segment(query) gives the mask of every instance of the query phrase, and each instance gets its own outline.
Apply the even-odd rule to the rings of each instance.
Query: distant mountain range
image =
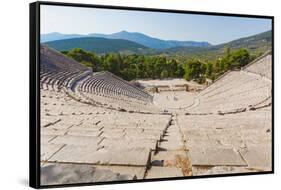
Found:
[[[110,34],[109,35],[103,34],[96,34],[94,33],[89,35],[97,37],[102,37],[112,39],[123,39],[132,41],[140,44],[150,48],[159,49],[164,49],[181,46],[188,47],[208,47],[212,45],[207,42],[185,41],[169,40],[164,40],[156,38],[151,37],[141,33],[136,32],[132,32],[122,31],[121,32]]]
[[[87,35],[71,34],[63,34],[56,32],[51,32],[53,33],[41,34],[40,38],[42,44],[43,43],[53,41],[67,39],[77,38],[84,37],[88,37]]]
[[[75,48],[81,48],[87,51],[89,51],[99,53],[104,53],[117,52],[124,53],[128,54],[137,53],[144,50],[149,48],[142,45],[128,40],[118,39],[110,39],[98,37],[84,37],[82,38],[75,38],[67,39],[52,41],[44,43],[53,48],[59,51],[68,51]]]
[[[208,60],[215,59],[224,54],[226,46],[232,49],[247,48],[252,53],[261,53],[271,49],[272,41],[272,30],[247,37],[234,40],[230,42],[212,46],[208,43],[204,45],[205,42],[199,42],[167,41],[149,37],[140,33],[131,33],[124,31],[110,35],[98,34],[92,34],[86,35],[92,37],[86,37],[82,35],[70,34],[66,35],[57,33],[42,35],[40,39],[49,41],[44,43],[51,47],[60,51],[66,51],[75,48],[79,48],[98,53],[121,52],[119,53],[132,54],[136,53],[139,54],[160,55],[160,54],[164,55],[179,56],[183,58],[193,57]],[[157,47],[159,48],[151,48],[151,46]],[[60,40],[53,40],[58,39]]]
[[[164,40],[156,38],[151,37],[142,33],[134,32],[121,31],[116,33],[110,34],[102,34],[94,33],[86,35],[74,34],[68,34],[54,33],[42,34],[41,37],[41,43],[59,40],[78,38],[89,37],[100,37],[110,39],[119,39],[128,40],[139,44],[150,48],[159,49],[164,49],[182,46],[185,47],[210,47],[211,45],[210,43],[206,42],[186,41],[168,40]]]
[[[202,48],[200,47],[178,47],[166,49],[162,51],[161,52],[165,54],[185,56],[186,57],[195,57],[206,58],[204,59],[209,60],[212,58],[216,58],[221,55],[225,53],[225,48],[228,47],[232,50],[238,49],[240,48],[244,48],[248,49],[251,53],[259,53],[264,52],[271,49],[272,43],[272,30],[264,32],[258,34],[243,38],[242,38],[225,43],[209,47]]]

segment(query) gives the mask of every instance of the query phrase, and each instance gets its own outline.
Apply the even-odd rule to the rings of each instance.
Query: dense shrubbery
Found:
[[[197,59],[192,59],[186,62],[184,66],[185,70],[185,73],[184,78],[187,80],[195,80],[200,83],[201,83],[205,82],[206,78],[213,80],[217,78],[224,73],[229,70],[235,69],[239,69],[247,64],[254,59],[256,58],[254,56],[251,58],[249,52],[245,49],[242,48],[231,53],[229,48],[227,48],[224,56],[220,58],[213,62],[204,62]]]
[[[205,82],[206,78],[213,80],[215,79],[228,70],[233,69],[238,69],[244,66],[256,57],[251,56],[246,49],[241,49],[231,52],[229,48],[226,49],[224,56],[213,62],[204,62],[198,59],[190,59],[184,62],[180,62],[173,58],[160,55],[155,56],[135,55],[124,55],[117,53],[111,53],[104,55],[100,55],[90,52],[85,51],[79,48],[77,48],[67,52],[61,52],[85,65],[92,68],[94,72],[107,70],[127,80],[130,80],[144,78],[161,79],[170,77],[175,78],[181,78],[183,77],[187,80],[194,80],[200,83]]]
[[[98,55],[94,53],[88,52],[78,48],[77,48],[68,52],[64,51],[63,53],[88,67],[92,68],[94,72],[107,70],[127,80],[130,80],[138,78],[150,78],[154,79],[158,78],[179,77],[183,77],[184,73],[184,70],[181,64],[174,59],[168,59],[164,56],[155,56],[133,55],[122,55],[118,53],[111,53],[104,55]]]

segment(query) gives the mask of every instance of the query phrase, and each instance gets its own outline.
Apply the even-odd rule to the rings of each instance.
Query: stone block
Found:
[[[143,179],[145,174],[146,168],[145,166],[114,166],[96,165],[97,168],[102,169],[107,169],[113,171],[111,172],[122,174],[120,175],[136,176],[137,179]]]
[[[240,150],[240,152],[243,158],[247,163],[249,168],[265,171],[271,171],[272,169],[272,159],[271,146],[260,146],[258,147],[248,147],[245,149]]]
[[[167,178],[176,177],[180,177],[184,176],[182,172],[181,168],[169,167],[160,167],[154,166],[150,168],[151,169],[147,171],[146,179],[159,178]]]
[[[149,149],[140,148],[128,149],[121,149],[123,148],[115,149],[99,149],[98,151],[96,147],[72,146],[66,146],[59,152],[53,156],[50,160],[52,162],[61,162],[68,163],[66,162],[75,163],[93,164],[102,165],[113,165],[136,166],[146,166],[150,162],[151,154]]]
[[[40,149],[41,152],[40,153],[41,161],[46,161],[50,158],[56,153],[64,147],[64,145],[48,144],[41,144]]]
[[[194,148],[189,151],[191,159],[191,164],[194,166],[198,165],[211,166],[227,166],[225,165],[232,166],[245,166],[247,165],[244,161],[239,153],[230,148],[213,148],[199,149]]]
[[[60,164],[47,164],[42,167],[41,168],[41,174],[40,176],[41,180],[41,185],[52,185],[82,183],[98,182],[117,181],[131,180],[135,178],[134,176],[120,174],[112,171],[108,169],[103,169],[97,168],[91,165],[69,164],[64,164],[58,163]]]
[[[158,145],[158,141],[157,140],[149,139],[137,139],[137,137],[129,139],[122,138],[124,139],[116,138],[118,139],[112,138],[107,138],[103,140],[100,144],[100,146],[107,147],[105,148],[117,149],[121,147],[124,148],[132,149],[133,148],[147,148],[153,150],[155,150],[156,149]]]
[[[193,166],[192,169],[192,173],[194,176],[209,175],[226,174],[244,173],[257,172],[256,170],[252,170],[248,169],[244,166],[243,167],[231,166]]]
[[[86,136],[77,136],[69,135],[65,135],[63,136],[59,136],[56,138],[50,141],[51,143],[56,144],[62,144],[73,145],[88,146],[92,146],[97,147],[100,142],[102,139],[98,137]]]

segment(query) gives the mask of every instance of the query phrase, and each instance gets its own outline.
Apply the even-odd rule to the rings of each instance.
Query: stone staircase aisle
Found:
[[[165,178],[174,177],[191,176],[192,174],[190,162],[188,157],[188,153],[185,147],[181,131],[177,123],[177,116],[173,114],[169,125],[164,135],[160,142],[158,147],[155,152],[152,153],[151,164],[147,170],[145,177],[146,179],[155,178]]]

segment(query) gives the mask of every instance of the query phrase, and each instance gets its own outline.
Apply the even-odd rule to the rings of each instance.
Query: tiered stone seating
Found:
[[[232,71],[222,78],[201,92],[197,97],[199,104],[190,111],[194,113],[216,113],[220,112],[224,113],[240,111],[252,108],[260,104],[271,97],[271,82],[263,79],[260,75],[253,75],[246,73],[243,71]]]
[[[70,88],[73,83],[77,80],[86,75],[90,74],[90,72],[88,68],[77,62],[63,55],[55,50],[51,49],[44,45],[41,45],[40,54],[41,52],[40,60],[41,58],[40,65],[40,88],[44,90],[50,90],[59,91],[64,87]]]
[[[57,50],[52,49],[45,45],[41,45],[40,52],[40,67],[41,69],[58,70],[72,70],[85,71],[89,69],[83,65],[79,63],[74,60],[70,59],[64,55],[59,52],[55,51]]]
[[[95,181],[106,181],[128,179],[143,179],[146,171],[151,161],[151,155],[157,148],[162,137],[170,121],[170,115],[158,115],[124,112],[125,111],[150,112],[160,111],[154,107],[152,103],[152,96],[135,87],[129,83],[107,72],[93,73],[83,66],[79,65],[75,62],[53,50],[43,46],[41,48],[41,67],[40,74],[41,96],[41,179],[44,184],[75,183],[77,180],[73,173],[86,171],[91,173],[91,176],[85,176],[85,182]],[[58,172],[62,178],[50,178],[50,173]],[[82,167],[87,164],[92,167]],[[66,179],[65,173],[69,174]]]
[[[131,85],[118,77],[115,76],[108,72],[101,72],[95,73],[93,75],[86,78],[77,85],[77,95],[83,100],[97,104],[103,105],[103,106],[125,111],[148,112],[158,112],[161,110],[154,106],[152,101],[153,97],[145,92]]]
[[[84,66],[71,59],[70,59],[56,51],[49,48],[43,45],[41,48],[41,64],[40,79],[41,81],[40,86],[42,90],[48,90],[59,91],[63,89],[63,88],[75,97],[80,99],[107,107],[113,109],[121,109],[124,111],[138,111],[151,112],[160,111],[152,105],[153,97],[147,93],[132,85],[128,82],[108,72],[101,72],[92,74],[91,71]]]
[[[73,183],[82,178],[87,182],[158,178],[163,177],[168,177],[261,171],[269,171],[271,166],[271,82],[268,76],[262,72],[262,66],[253,64],[241,71],[232,71],[199,93],[192,93],[188,94],[177,92],[172,96],[179,99],[177,103],[173,103],[172,98],[169,103],[165,102],[168,93],[159,93],[158,104],[161,109],[156,107],[152,96],[127,82],[107,72],[92,73],[85,67],[53,50],[43,46],[42,49],[40,77],[41,87],[41,153],[41,181],[46,185],[64,183]],[[173,111],[173,115],[161,112],[166,107]],[[59,177],[50,179],[50,174]]]
[[[71,98],[62,91],[58,92],[50,91],[41,91],[41,163],[42,171],[48,170],[50,166],[56,167],[60,167],[65,164],[70,165],[80,171],[83,169],[77,168],[81,163],[90,165],[99,170],[106,170],[126,176],[126,179],[143,179],[151,160],[151,155],[158,146],[170,121],[170,115],[160,115],[120,112],[116,110],[112,110],[81,103]],[[54,184],[61,180],[61,177],[54,181],[49,181],[45,179],[46,184]],[[99,171],[104,174],[106,171]],[[103,178],[105,181],[110,179]]]
[[[114,96],[121,96],[129,98],[133,98],[140,101],[147,102],[152,102],[152,96],[144,92],[133,86],[132,86],[127,82],[125,82],[119,78],[113,75],[108,72],[99,72],[101,73],[96,73],[91,77],[88,78],[85,82],[81,84],[81,87],[79,88],[82,92],[93,93],[97,93],[102,95],[106,95],[111,94]]]
[[[271,171],[271,165],[272,135],[271,130],[272,121],[271,110],[261,109],[254,111],[250,111],[242,113],[223,115],[198,115],[178,116],[178,122],[182,131],[186,146],[189,151],[190,158],[192,166],[193,175],[206,175],[228,173],[236,173],[264,171]]]
[[[270,54],[266,55],[260,59],[259,59],[252,64],[251,64],[244,69],[246,71],[261,75],[267,77],[269,79],[273,78],[272,77],[272,69],[271,71],[272,65],[272,56],[273,55]]]

